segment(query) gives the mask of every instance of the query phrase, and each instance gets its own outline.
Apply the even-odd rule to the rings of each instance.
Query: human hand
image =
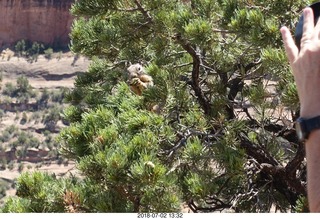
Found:
[[[287,27],[281,27],[281,32],[287,56],[289,60],[297,87],[300,103],[300,116],[302,117],[309,118],[320,115],[320,20],[314,27],[314,18],[312,9],[308,7],[303,10],[304,19],[303,28],[303,33],[300,46],[300,52],[296,45],[290,32]]]

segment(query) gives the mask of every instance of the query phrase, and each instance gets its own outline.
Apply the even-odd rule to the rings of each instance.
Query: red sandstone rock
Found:
[[[74,0],[0,0],[0,47],[10,46],[14,45],[17,41],[24,39],[33,42],[39,42],[47,45],[64,47],[68,45],[70,40],[69,37],[70,29],[73,18],[70,13],[71,6]]]

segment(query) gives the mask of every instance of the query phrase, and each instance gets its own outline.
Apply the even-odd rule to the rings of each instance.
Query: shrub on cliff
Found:
[[[17,102],[22,103],[28,103],[29,99],[32,98],[36,97],[37,93],[34,91],[32,87],[29,83],[29,81],[26,76],[19,76],[16,81],[16,85],[12,84],[14,83],[8,82],[5,85],[5,86],[2,91],[2,94],[13,98],[17,98]]]
[[[18,57],[24,57],[22,56],[26,55],[26,42],[25,40],[21,40],[17,42],[15,46],[15,52],[17,53]]]
[[[33,42],[26,40],[21,40],[17,42],[14,48],[16,53],[18,57],[22,57],[27,58],[29,62],[37,61],[38,56],[42,53],[44,53],[46,57],[46,58],[51,57],[52,51],[51,47],[45,50],[45,48],[44,44],[37,42]]]
[[[45,58],[50,59],[52,58],[53,53],[53,49],[51,48],[47,48],[49,49],[44,50]]]
[[[270,212],[272,208],[281,211],[297,211],[305,205],[306,181],[303,145],[298,142],[291,124],[298,114],[298,99],[293,81],[282,46],[279,30],[280,23],[293,27],[305,2],[282,0],[263,1],[207,0],[174,1],[170,0],[120,1],[77,0],[71,10],[77,18],[73,24],[71,36],[72,40],[71,49],[77,54],[85,55],[93,60],[87,74],[77,76],[73,90],[66,99],[73,105],[64,111],[71,125],[60,133],[61,151],[65,156],[76,161],[83,180],[57,180],[44,174],[19,177],[17,197],[9,200],[4,207],[3,212],[27,211],[110,212],[161,212],[180,211],[180,204],[186,203],[193,212],[209,212],[227,210],[238,212]],[[129,63],[142,62],[146,67],[146,72],[153,77],[155,86],[145,91],[141,97],[133,94],[126,83],[126,71]],[[159,114],[149,111],[148,106],[158,104],[161,109]]]

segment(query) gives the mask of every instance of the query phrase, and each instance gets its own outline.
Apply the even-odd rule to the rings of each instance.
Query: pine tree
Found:
[[[184,202],[194,212],[209,212],[226,210],[236,212],[302,211],[306,209],[306,170],[303,144],[298,142],[292,123],[299,114],[299,104],[295,86],[282,45],[279,29],[282,24],[293,29],[302,10],[310,1],[268,0],[217,0],[78,0],[73,4],[72,13],[76,16],[71,35],[71,50],[75,53],[89,57],[92,61],[87,73],[77,77],[74,88],[66,98],[71,105],[64,113],[71,125],[60,133],[61,153],[68,158],[75,160],[82,175],[81,179],[56,179],[45,175],[36,186],[29,184],[30,178],[38,176],[22,175],[18,183],[17,198],[8,199],[3,212],[39,211],[54,212],[62,211],[75,212],[170,212],[179,211]],[[147,73],[153,77],[155,86],[146,89],[140,97],[131,92],[127,83],[128,75],[126,70],[130,63],[143,63]],[[150,106],[159,105],[160,113],[150,112]],[[54,200],[55,204],[49,205],[49,200]],[[56,188],[48,191],[47,186]]]

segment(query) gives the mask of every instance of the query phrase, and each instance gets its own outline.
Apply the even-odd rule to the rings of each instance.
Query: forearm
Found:
[[[305,145],[307,162],[307,179],[309,208],[311,212],[320,212],[320,130],[318,130],[311,133]]]
[[[312,212],[320,212],[320,129],[311,132],[308,138],[305,143],[305,147],[307,162],[307,176],[308,196],[309,210]],[[300,106],[300,116],[304,118],[312,118],[320,115],[320,108],[319,101],[313,101],[313,105],[310,100],[309,102],[304,101]],[[318,97],[318,94],[313,94]],[[306,98],[303,99],[306,100]]]
[[[306,7],[303,11],[303,31],[300,43],[299,42],[300,49],[296,46],[293,38],[288,28],[284,27],[281,28],[281,32],[286,52],[296,84],[301,106],[300,113],[301,119],[311,119],[320,116],[320,48],[320,19],[315,26],[313,10],[309,7]],[[311,212],[320,212],[320,129],[312,130],[305,145],[307,161],[307,175],[309,208]],[[311,130],[305,130],[307,133]]]

